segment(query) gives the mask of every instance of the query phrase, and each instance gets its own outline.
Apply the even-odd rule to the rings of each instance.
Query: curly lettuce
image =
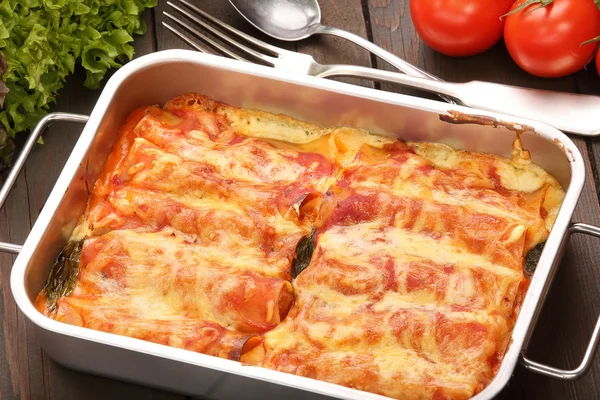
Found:
[[[0,113],[0,122],[13,138],[16,133],[32,128],[38,120],[48,112],[67,76],[73,73],[76,64],[81,64],[86,71],[85,87],[97,89],[109,69],[121,67],[122,63],[132,58],[134,53],[131,43],[133,34],[143,34],[147,28],[140,14],[143,10],[156,6],[158,0],[0,0],[0,50],[7,59],[7,70],[3,78],[9,90],[6,96],[5,107]]]
[[[4,172],[11,164],[15,149],[14,143],[4,128],[0,126],[0,173]],[[8,88],[1,78],[7,70],[7,65],[6,60],[2,53],[0,53],[0,109],[4,106],[5,98],[8,92]]]

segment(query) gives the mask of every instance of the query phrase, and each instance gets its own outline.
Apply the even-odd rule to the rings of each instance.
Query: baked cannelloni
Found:
[[[511,158],[456,150],[443,144],[406,142],[347,127],[323,128],[284,116],[229,106],[193,93],[170,100],[164,108],[143,107],[130,114],[93,189],[86,209],[36,301],[37,308],[51,318],[74,325],[127,336],[316,379],[400,399],[467,399],[482,390],[493,378],[510,341],[513,326],[528,286],[527,253],[545,242],[565,195],[557,181],[533,162],[516,137]]]

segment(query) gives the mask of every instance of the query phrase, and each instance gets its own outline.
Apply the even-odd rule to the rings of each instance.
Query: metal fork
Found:
[[[244,33],[208,14],[185,0],[179,0],[177,4],[171,1],[166,2],[171,7],[196,25],[194,26],[166,11],[162,14],[178,25],[179,29],[165,22],[164,26],[188,44],[202,52],[227,56],[241,61],[258,62],[279,69],[322,78],[338,76],[365,78],[380,81],[395,83],[441,95],[449,101],[456,104],[452,99],[457,99],[460,104],[476,108],[540,121],[565,131],[587,136],[600,136],[600,97],[517,87],[478,81],[459,83],[439,81],[354,65],[321,64],[315,61],[312,56],[283,49],[264,42]],[[197,28],[202,28],[240,52],[243,56],[211,38]],[[202,45],[198,40],[210,44],[210,47]]]
[[[212,16],[185,0],[178,0],[186,9],[170,1],[166,3],[191,21],[235,48],[244,53],[248,57],[243,57],[212,39],[184,21],[164,10],[163,14],[168,18],[204,42],[208,43],[211,47],[204,46],[167,23],[163,22],[163,26],[194,48],[202,52],[219,55],[224,55],[242,61],[252,62],[251,58],[274,68],[318,77],[350,76],[378,80],[386,80],[381,77],[369,77],[369,73],[376,70],[364,67],[346,65],[320,64],[311,56],[277,47],[248,35]],[[233,37],[247,42],[264,52],[264,54],[237,41]],[[456,100],[444,95],[440,95],[443,99],[452,104],[456,104]],[[206,21],[208,21],[222,29],[220,31]],[[423,89],[436,93],[436,90]],[[229,33],[233,36],[228,36],[224,31]]]

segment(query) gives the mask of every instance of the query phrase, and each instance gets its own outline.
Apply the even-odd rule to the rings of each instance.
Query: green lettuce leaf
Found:
[[[86,71],[85,87],[98,88],[108,71],[113,68],[117,68],[133,57],[132,34],[144,34],[146,27],[139,14],[146,9],[156,6],[158,0],[0,0],[0,50],[7,59],[7,70],[3,78],[9,90],[4,108],[0,113],[0,121],[10,136],[14,137],[17,132],[31,129],[40,118],[48,112],[67,76],[73,73],[76,64],[81,64]]]
[[[15,146],[13,141],[4,128],[0,126],[0,173],[2,173],[11,165],[14,154]],[[4,105],[6,96],[8,92],[8,88],[4,82],[0,79],[0,107],[1,109]],[[7,69],[6,58],[0,52],[0,78],[1,78]]]
[[[15,148],[14,142],[11,138],[1,126],[0,129],[0,172],[4,172],[11,165],[14,154]]]

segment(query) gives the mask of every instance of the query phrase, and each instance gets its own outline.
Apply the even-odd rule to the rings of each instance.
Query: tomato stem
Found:
[[[592,43],[596,42],[600,42],[600,36],[599,36],[592,39],[586,41],[582,43],[581,43],[580,47],[581,46]],[[600,0],[598,0],[599,1],[600,3]]]
[[[532,5],[539,4],[538,6],[526,12],[529,13],[541,8],[545,7],[551,4],[555,0],[527,0],[513,10],[505,14],[500,17],[501,21],[505,17],[516,13]],[[600,0],[594,0],[595,4],[600,8]]]
[[[594,4],[596,5],[600,12],[600,0],[594,0]]]

